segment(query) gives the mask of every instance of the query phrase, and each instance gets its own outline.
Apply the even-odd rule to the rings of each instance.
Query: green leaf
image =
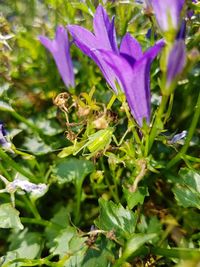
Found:
[[[145,203],[144,202],[145,197],[149,195],[148,190],[148,188],[146,187],[138,187],[136,191],[137,192],[130,192],[127,188],[123,188],[123,192],[127,202],[128,206],[129,209],[133,209],[136,205],[141,204]]]
[[[51,224],[45,228],[45,235],[48,241],[47,243],[47,247],[49,248],[53,246],[55,238],[60,234],[61,230],[65,229],[69,224],[69,212],[66,207],[61,207],[55,214],[51,220],[49,221],[53,224]]]
[[[152,241],[158,235],[155,233],[147,234],[143,234],[139,233],[141,234],[135,234],[129,239],[127,243],[123,255],[124,253],[124,256],[128,257],[130,256],[135,252],[142,246],[147,242]]]
[[[192,248],[166,248],[154,247],[153,246],[152,251],[155,255],[160,255],[166,257],[173,258],[188,259],[193,258],[200,259],[200,249]]]
[[[151,234],[135,234],[130,238],[126,244],[126,245],[121,257],[117,260],[114,266],[115,267],[121,267],[126,260],[130,257],[132,256],[132,257],[136,256],[138,251],[142,248],[145,243],[153,240],[157,235],[158,234],[153,233]]]
[[[180,170],[179,174],[180,178],[176,179],[176,183],[172,190],[179,205],[180,205],[186,208],[189,207],[194,207],[200,209],[200,174],[192,170],[185,168],[184,168]]]
[[[8,228],[23,229],[24,227],[21,222],[19,216],[19,211],[12,207],[12,205],[8,203],[0,205],[0,228]]]
[[[83,267],[89,267],[93,266],[98,267],[109,267],[111,266],[111,262],[113,262],[115,258],[115,254],[114,252],[115,246],[114,242],[113,242],[109,240],[104,237],[100,238],[98,238],[98,239],[95,243],[93,248],[88,249],[88,250],[85,256],[81,265]]]
[[[53,169],[53,173],[57,178],[59,183],[74,182],[77,180],[83,181],[86,176],[90,173],[94,171],[94,166],[92,162],[91,161],[73,158],[68,158],[70,159],[63,159],[58,162],[57,165],[55,165]]]
[[[103,200],[105,199],[100,199],[99,201],[100,209],[100,213],[99,217],[95,223],[97,226],[99,228],[106,231],[114,231],[115,234],[119,237],[123,238],[127,238],[132,234],[135,232],[137,217],[133,212],[129,210],[124,208],[121,204],[116,204],[111,201]]]
[[[60,232],[60,233],[55,239],[55,243],[57,244],[53,246],[50,251],[55,255],[59,255],[62,256],[69,252],[69,243],[70,241],[76,233],[76,230],[72,227],[68,226],[67,228]]]
[[[39,233],[34,232],[30,232],[26,229],[20,233],[18,232],[12,235],[9,241],[11,242],[9,249],[9,250],[5,256],[5,260],[4,263],[20,258],[27,259],[33,259],[39,256],[41,250],[42,242],[41,234]],[[16,264],[14,264],[8,265],[13,267],[20,266],[24,266],[24,264],[20,263]]]
[[[57,244],[53,246],[50,250],[50,252],[54,255],[59,255],[60,260],[59,264],[61,264],[58,266],[68,266],[66,267],[75,266],[81,266],[80,264],[83,259],[85,253],[87,249],[87,246],[85,245],[86,237],[80,237],[77,233],[76,229],[70,226],[68,226],[68,227],[60,232],[60,235],[55,238],[55,243]]]
[[[1,101],[0,102],[0,110],[4,111],[13,112],[14,112],[14,110],[8,103]]]
[[[25,137],[25,142],[24,140],[23,146],[22,148],[28,151],[31,151],[32,154],[37,155],[44,155],[50,152],[52,152],[53,149],[48,145],[38,136],[35,136],[31,137]]]
[[[62,129],[56,121],[44,118],[42,118],[38,119],[36,122],[32,122],[36,124],[39,129],[41,129],[44,134],[48,136],[53,136],[58,134],[64,131]]]

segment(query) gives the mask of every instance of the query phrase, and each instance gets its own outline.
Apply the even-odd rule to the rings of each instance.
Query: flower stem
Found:
[[[24,217],[20,217],[20,219],[22,223],[33,224],[41,225],[47,227],[52,225],[53,224],[49,221],[47,221],[42,219],[30,218]]]
[[[117,97],[115,94],[113,94],[108,104],[107,105],[107,110],[111,109],[111,108]]]
[[[160,104],[155,121],[154,120],[153,126],[150,133],[149,140],[148,149],[148,153],[149,153],[151,149],[154,142],[156,136],[158,132],[158,129],[160,132],[163,128],[162,117],[166,107],[168,100],[169,96],[163,95],[162,98],[161,104]],[[147,156],[146,154],[145,156]]]
[[[183,155],[186,153],[188,148],[190,144],[190,142],[193,136],[199,120],[200,114],[200,92],[199,94],[196,106],[195,107],[195,112],[193,117],[192,120],[185,142],[179,153],[173,158],[171,160],[167,165],[167,169],[171,168],[173,166],[179,161],[181,160]]]
[[[82,185],[83,181],[78,181],[78,183],[77,181],[75,185],[76,191],[76,205],[75,214],[75,218],[74,220],[75,224],[78,224],[80,219],[80,211],[81,203],[82,189]]]
[[[22,196],[24,201],[26,204],[26,205],[30,210],[34,216],[37,220],[41,220],[41,217],[36,207],[34,202],[29,199],[28,199],[26,195],[24,195]]]
[[[34,176],[33,175],[22,168],[21,167],[21,166],[16,163],[12,158],[5,153],[1,147],[0,148],[0,158],[1,158],[7,163],[11,166],[17,171],[23,175],[24,176],[28,178],[32,181],[35,181],[36,180]]]
[[[11,111],[13,112],[10,112],[12,116],[16,118],[18,120],[22,122],[32,129],[33,132],[35,132],[40,135],[41,138],[45,136],[44,135],[41,129],[37,128],[34,123],[31,122],[25,118],[15,111]]]

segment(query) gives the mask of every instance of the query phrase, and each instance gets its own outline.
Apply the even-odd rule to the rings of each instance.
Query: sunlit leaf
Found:
[[[108,231],[114,231],[114,233],[118,236],[122,238],[127,238],[136,231],[135,230],[135,229],[137,217],[135,213],[129,210],[124,208],[121,204],[116,204],[111,201],[103,200],[105,199],[100,199],[99,201],[100,209],[100,213],[99,217],[96,221],[96,224],[98,228]]]
[[[143,204],[145,197],[149,195],[147,187],[138,187],[136,191],[137,192],[130,192],[127,188],[123,188],[123,190],[128,206],[129,209],[133,209],[136,205],[141,204]]]
[[[9,250],[6,255],[4,263],[5,263],[18,258],[28,259],[32,259],[36,258],[39,254],[41,250],[42,246],[42,239],[40,234],[36,232],[28,232],[26,228],[23,232],[19,233],[13,234],[10,239],[11,244],[10,245]],[[19,263],[16,265],[17,264],[8,265],[13,267],[18,266],[24,266],[23,263]]]
[[[19,216],[19,211],[12,207],[12,205],[8,203],[0,205],[0,228],[8,228],[23,229],[24,227],[21,223]]]
[[[54,174],[57,178],[59,182],[59,183],[72,182],[78,180],[82,181],[87,175],[93,171],[94,171],[94,166],[92,162],[87,160],[72,158],[68,158],[70,159],[65,159],[61,160],[54,166],[53,171]]]
[[[200,174],[197,172],[184,168],[179,172],[179,176],[180,176],[175,185],[173,189],[173,192],[178,203],[180,205],[186,208],[187,207],[194,207],[200,209]]]

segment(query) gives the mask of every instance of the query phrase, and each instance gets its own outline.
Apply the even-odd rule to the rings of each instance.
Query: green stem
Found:
[[[185,161],[185,159],[189,161],[200,163],[200,158],[198,158],[188,155],[182,155],[182,159],[184,159]]]
[[[31,122],[19,114],[15,111],[11,111],[13,112],[10,112],[13,117],[14,117],[18,120],[22,122],[31,128],[33,132],[35,132],[41,136],[42,137],[44,137],[44,135],[42,131],[43,130],[41,130],[35,126],[35,124]]]
[[[164,122],[164,126],[165,124],[168,120],[171,114],[172,108],[173,106],[174,94],[173,92],[170,96],[169,103],[167,111],[165,115]]]
[[[195,112],[193,117],[192,120],[185,142],[179,153],[173,158],[171,160],[167,165],[167,169],[171,168],[173,166],[179,161],[181,160],[183,156],[187,151],[190,144],[190,142],[193,136],[197,126],[198,120],[199,122],[200,112],[200,92],[199,94],[196,106],[195,107]]]
[[[53,224],[49,221],[47,221],[42,219],[30,218],[24,217],[20,217],[20,219],[22,223],[33,224],[41,225],[47,227],[49,227]]]
[[[130,114],[128,106],[126,102],[125,101],[122,105],[125,111],[129,123],[128,128],[132,129],[133,134],[137,144],[141,144],[141,140],[137,132],[135,125],[135,123],[134,123],[132,118]]]
[[[78,224],[80,219],[80,210],[81,204],[82,188],[82,181],[80,182],[76,182],[75,186],[76,188],[76,202],[75,217],[75,224]]]
[[[109,190],[111,195],[116,203],[119,203],[120,202],[118,194],[117,195],[114,189],[113,191],[113,187],[109,181],[108,175],[106,175],[105,176],[105,180],[107,187]],[[107,170],[104,165],[103,160],[103,158],[101,158],[100,162],[102,170],[103,170],[105,174],[106,174]],[[116,186],[118,185],[113,185]]]
[[[3,175],[7,178],[7,180],[11,182],[13,180],[11,176],[3,166],[4,165],[0,164],[0,170]]]
[[[29,208],[32,213],[37,220],[41,220],[41,217],[35,205],[35,203],[28,199],[26,195],[23,195],[22,197],[24,201]]]
[[[22,174],[24,176],[28,178],[32,181],[36,181],[35,177],[33,175],[22,168],[21,167],[21,166],[16,163],[12,158],[5,153],[1,147],[0,148],[0,158],[2,158],[6,163],[12,167],[18,172]]]
[[[153,124],[153,126],[150,133],[149,140],[148,149],[148,153],[149,153],[151,149],[154,142],[156,136],[158,132],[158,129],[160,132],[163,128],[163,125],[160,129],[160,125],[162,124],[162,117],[166,107],[168,100],[169,96],[162,95],[162,100],[157,113],[156,118]],[[145,156],[147,156],[146,154]]]
[[[200,251],[199,249],[189,248],[173,248],[169,249],[157,247],[153,247],[151,250],[151,253],[156,255],[165,256],[163,257],[178,258],[186,258],[184,259],[199,257],[200,253]]]
[[[43,266],[58,267],[58,264],[55,262],[53,262],[49,261],[50,257],[48,255],[48,257],[40,259],[27,259],[21,258],[15,259],[5,263],[5,264],[2,265],[2,267],[8,267],[14,264],[15,263],[23,263],[23,266]],[[52,258],[52,255],[51,256]]]
[[[107,110],[111,109],[112,106],[117,97],[115,94],[113,94],[107,106]]]
[[[66,254],[58,261],[57,266],[58,267],[63,267],[65,263],[72,255],[68,253]]]

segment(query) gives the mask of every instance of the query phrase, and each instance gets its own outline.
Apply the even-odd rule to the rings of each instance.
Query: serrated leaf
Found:
[[[179,174],[180,178],[177,180],[175,185],[172,190],[179,205],[180,205],[186,208],[189,207],[194,207],[200,209],[200,174],[192,170],[185,168],[184,168],[180,170]]]
[[[59,183],[72,182],[76,181],[77,180],[83,181],[83,180],[87,175],[93,171],[94,171],[94,166],[92,162],[91,161],[73,158],[68,158],[70,159],[64,159],[59,161],[55,167],[54,165],[53,172],[53,173],[57,178],[59,182]]]
[[[21,222],[19,216],[19,211],[12,207],[12,205],[8,203],[0,205],[0,228],[8,228],[23,229],[24,227]]]
[[[135,206],[139,204],[143,204],[145,197],[149,195],[148,190],[148,188],[146,187],[138,187],[136,191],[137,192],[130,192],[127,188],[123,188],[123,192],[127,202],[128,206],[128,207],[130,210],[134,208]]]
[[[124,208],[121,204],[116,204],[111,201],[103,200],[105,199],[100,199],[99,201],[100,209],[100,213],[99,217],[95,223],[97,227],[103,230],[110,231],[114,231],[114,232],[118,237],[123,238],[127,238],[132,234],[135,232],[135,228],[137,219],[137,217],[134,212]]]

